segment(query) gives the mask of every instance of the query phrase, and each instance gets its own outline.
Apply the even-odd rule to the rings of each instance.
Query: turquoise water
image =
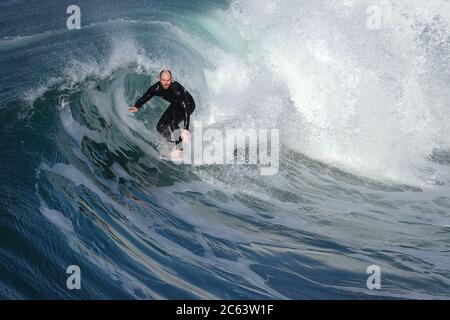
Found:
[[[78,1],[82,18],[80,31],[65,28],[67,1],[3,1],[0,5],[0,113],[1,129],[0,230],[0,298],[13,299],[308,299],[449,298],[450,286],[449,105],[449,32],[447,2],[399,1],[383,6],[383,26],[377,31],[366,27],[368,1],[247,1]],[[154,98],[138,115],[126,110],[154,81],[162,68],[171,68],[175,78],[192,93],[198,105],[193,119],[216,128],[279,128],[281,140],[278,174],[264,177],[255,165],[180,165],[159,159],[155,126],[167,103]],[[68,265],[81,267],[81,290],[69,290],[66,286]],[[369,290],[366,285],[368,266],[381,267],[381,290]]]

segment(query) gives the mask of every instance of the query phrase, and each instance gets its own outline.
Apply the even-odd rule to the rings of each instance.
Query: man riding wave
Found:
[[[157,127],[158,132],[170,142],[175,142],[177,148],[174,153],[181,154],[182,150],[180,144],[183,140],[186,144],[189,140],[190,135],[189,130],[190,116],[195,109],[195,103],[192,96],[181,84],[176,81],[172,81],[172,75],[170,70],[162,70],[160,73],[160,80],[154,84],[135,102],[134,106],[131,106],[127,109],[132,112],[136,112],[140,110],[140,108],[154,96],[158,96],[171,103],[170,104],[163,114],[158,122]],[[183,127],[179,138],[173,136],[174,132],[180,129],[179,123],[183,121]]]

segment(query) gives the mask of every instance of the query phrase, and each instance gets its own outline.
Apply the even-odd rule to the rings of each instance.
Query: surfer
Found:
[[[160,73],[160,80],[154,84],[135,102],[134,106],[131,106],[127,109],[132,112],[136,112],[140,110],[140,108],[154,96],[158,96],[171,103],[170,104],[161,117],[157,124],[157,129],[160,134],[170,142],[175,142],[176,146],[176,151],[181,152],[182,150],[180,143],[183,141],[188,144],[190,136],[189,129],[190,116],[195,109],[195,103],[192,96],[181,84],[176,81],[172,81],[172,75],[170,70],[162,70]],[[172,137],[175,133],[179,133],[179,123],[183,120],[183,127],[179,137]]]

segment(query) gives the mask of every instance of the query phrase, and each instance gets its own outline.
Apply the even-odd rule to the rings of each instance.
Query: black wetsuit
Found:
[[[178,124],[183,120],[183,128],[189,131],[190,116],[195,109],[195,103],[193,98],[189,92],[180,84],[176,81],[172,82],[168,89],[163,89],[159,81],[154,84],[145,92],[143,96],[136,101],[135,107],[139,109],[154,96],[158,96],[171,103],[161,117],[157,125],[157,130],[169,141],[171,141],[172,132],[179,128]],[[177,143],[181,142],[181,136],[179,139],[175,138],[175,142]]]

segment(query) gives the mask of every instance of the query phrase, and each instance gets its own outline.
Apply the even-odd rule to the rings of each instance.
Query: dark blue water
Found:
[[[4,299],[311,299],[444,298],[450,297],[450,250],[449,142],[448,122],[450,118],[448,93],[450,38],[446,1],[434,6],[406,0],[390,7],[382,28],[375,32],[366,27],[368,2],[284,1],[248,1],[77,1],[81,9],[81,30],[66,29],[68,1],[1,1],[0,6],[0,174],[0,297]],[[170,68],[176,78],[193,94],[198,105],[193,119],[215,127],[280,128],[281,143],[278,174],[263,177],[257,167],[249,165],[180,165],[159,159],[155,126],[167,103],[154,98],[139,114],[131,114],[126,109],[155,81],[162,68]],[[66,268],[76,264],[81,270],[81,290],[68,290]],[[366,269],[373,264],[381,269],[381,290],[368,290]]]

